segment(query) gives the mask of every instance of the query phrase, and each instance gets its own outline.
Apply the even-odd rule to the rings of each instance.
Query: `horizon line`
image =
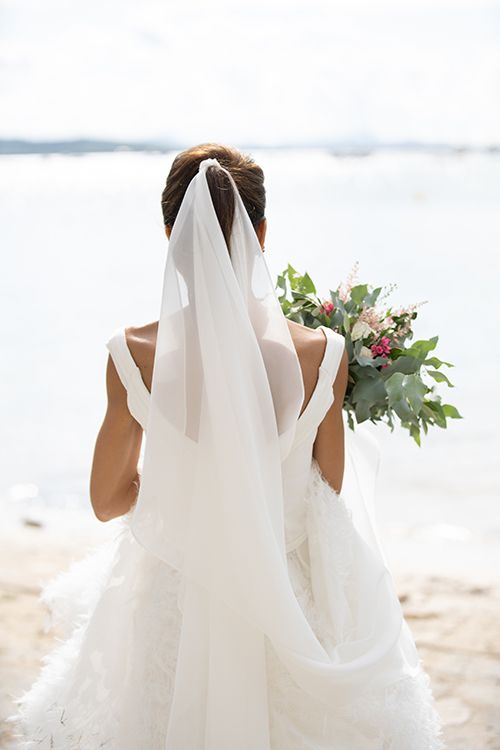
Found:
[[[334,155],[368,155],[380,150],[432,152],[445,152],[454,154],[467,152],[500,153],[500,143],[492,143],[479,145],[470,143],[450,143],[441,141],[429,142],[408,139],[396,141],[378,141],[366,139],[334,139],[330,141],[294,141],[286,143],[260,143],[246,141],[234,144],[238,149],[267,150],[328,150]],[[0,155],[45,154],[76,154],[126,152],[168,153],[189,148],[192,144],[163,140],[148,139],[144,140],[120,140],[80,137],[63,139],[42,139],[0,138]]]

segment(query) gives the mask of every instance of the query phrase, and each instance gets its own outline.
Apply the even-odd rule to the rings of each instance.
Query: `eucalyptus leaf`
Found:
[[[343,321],[343,314],[341,310],[336,308],[330,316],[330,319],[332,323],[332,327],[337,329],[342,327]]]
[[[354,430],[354,423],[351,411],[349,409],[347,412],[347,419],[349,427],[352,430]]]
[[[394,429],[394,423],[392,417],[392,412],[390,408],[389,409],[388,407],[386,417],[387,415],[387,422],[391,430],[391,433]]]
[[[300,277],[293,267],[289,263],[288,268],[288,276],[290,284],[291,290],[295,290],[300,288]]]
[[[446,416],[443,407],[439,402],[433,401],[425,402],[424,406],[429,409],[432,413],[433,420],[436,424],[442,428],[446,428]]]
[[[304,292],[314,294],[316,293],[316,288],[312,280],[307,272],[306,272],[301,280],[301,287]]]
[[[400,356],[385,369],[383,375],[387,378],[396,372],[408,374],[419,372],[422,365],[420,360],[412,356],[407,356],[406,355]]]
[[[365,378],[357,382],[353,389],[351,396],[354,403],[358,401],[366,401],[372,404],[384,404],[386,399],[386,389],[383,381],[379,378]]]
[[[371,307],[374,306],[382,290],[382,287],[378,287],[371,292],[365,297],[364,302],[366,305]]]
[[[355,413],[357,422],[361,423],[365,421],[370,418],[370,405],[368,401],[360,401],[356,402],[355,407]]]
[[[357,306],[354,300],[350,299],[345,302],[344,303],[344,309],[346,313],[350,315],[353,314],[357,314]]]
[[[444,382],[450,387],[454,387],[454,385],[453,385],[445,374],[437,370],[427,370],[428,374],[437,382]]]
[[[340,297],[338,293],[338,291],[331,291],[330,289],[330,296],[331,300],[335,306],[336,309],[339,309],[344,310],[344,304]]]
[[[419,447],[421,446],[420,433],[418,426],[411,424],[409,429],[411,437],[413,438]]]
[[[403,399],[403,388],[404,374],[400,372],[396,372],[389,378],[385,382],[385,388],[387,392],[389,401],[389,406],[391,406],[397,401]]]
[[[392,407],[398,416],[400,417],[401,421],[410,423],[419,424],[417,419],[406,400],[402,398],[402,399],[393,402]]]
[[[392,347],[391,350],[390,356],[392,360],[395,360],[404,354],[404,350],[400,348],[396,347]]]
[[[353,344],[349,335],[346,335],[345,340],[345,346],[348,356],[350,363],[353,359],[354,354],[353,353]],[[350,368],[351,370],[351,374],[352,372],[352,368]]]
[[[429,402],[424,401],[424,402],[421,408],[420,417],[424,422],[434,423],[435,419],[435,411],[429,406]]]
[[[285,278],[282,274],[277,277],[277,287],[281,288],[286,294],[287,287],[287,283]]]
[[[414,374],[409,374],[405,376],[403,383],[403,387],[405,395],[411,406],[415,414],[418,415],[420,411],[425,395],[428,389],[419,376]]]
[[[354,342],[354,352],[356,355],[359,354],[360,351],[363,346],[363,342],[362,339],[359,339]]]
[[[439,336],[435,336],[428,340],[420,340],[413,342],[410,348],[406,352],[407,355],[417,357],[421,359],[424,359],[428,352],[436,348]]]
[[[361,305],[365,298],[368,293],[368,284],[360,284],[362,285],[357,285],[351,288],[350,294],[351,298],[355,303],[357,305]]]
[[[456,418],[461,419],[463,418],[456,408],[456,407],[450,404],[443,404],[442,406],[445,416],[451,418]]]
[[[370,367],[373,369],[377,367],[377,365],[373,359],[373,358],[361,354],[357,354],[355,353],[354,355],[357,362],[363,367]]]
[[[443,361],[436,357],[430,357],[432,358],[425,359],[423,364],[427,366],[430,366],[438,368],[443,365],[445,365],[449,367],[453,367],[455,366],[451,363]]]

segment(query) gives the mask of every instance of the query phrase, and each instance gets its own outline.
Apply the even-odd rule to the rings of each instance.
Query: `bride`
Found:
[[[313,331],[284,317],[263,256],[266,231],[264,174],[254,160],[231,147],[205,143],[176,155],[161,200],[168,246],[159,321],[139,328],[121,327],[109,337],[106,379],[108,408],[96,442],[90,480],[91,503],[98,519],[117,523],[117,535],[48,584],[43,596],[66,635],[46,658],[37,681],[17,701],[16,725],[21,748],[67,750],[441,750],[444,746],[431,687],[403,614],[379,539],[372,509],[379,455],[375,441],[361,425],[353,432],[345,426],[342,408],[349,366],[343,336],[323,325]]]

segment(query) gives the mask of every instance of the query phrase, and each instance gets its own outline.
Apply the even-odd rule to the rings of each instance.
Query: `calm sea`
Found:
[[[444,397],[459,407],[465,419],[452,421],[448,430],[435,429],[418,448],[404,432],[374,427],[384,453],[379,483],[378,514],[384,533],[402,539],[430,539],[460,546],[465,542],[490,554],[500,541],[500,457],[498,375],[500,358],[498,336],[500,225],[500,156],[481,154],[444,155],[432,154],[382,153],[364,157],[335,157],[322,150],[252,152],[266,173],[268,230],[265,256],[273,278],[290,262],[299,272],[309,271],[321,294],[338,285],[358,259],[360,265],[359,280],[375,284],[398,283],[391,298],[396,305],[424,301],[414,326],[417,339],[439,334],[438,356],[456,365],[448,373],[456,388],[441,388]],[[2,315],[2,442],[0,491],[4,511],[44,516],[47,508],[88,507],[87,485],[94,443],[105,409],[105,341],[118,325],[139,325],[157,318],[166,250],[159,200],[173,155],[119,153],[81,156],[11,156],[0,158],[2,272],[0,276]]]

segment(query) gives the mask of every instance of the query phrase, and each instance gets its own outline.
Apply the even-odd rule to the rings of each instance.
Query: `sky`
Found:
[[[240,145],[279,145],[366,141],[411,141],[482,145],[500,142],[500,0],[252,0],[79,0],[0,0],[0,138],[67,139],[83,137],[122,140],[158,140],[183,144],[215,140]]]

